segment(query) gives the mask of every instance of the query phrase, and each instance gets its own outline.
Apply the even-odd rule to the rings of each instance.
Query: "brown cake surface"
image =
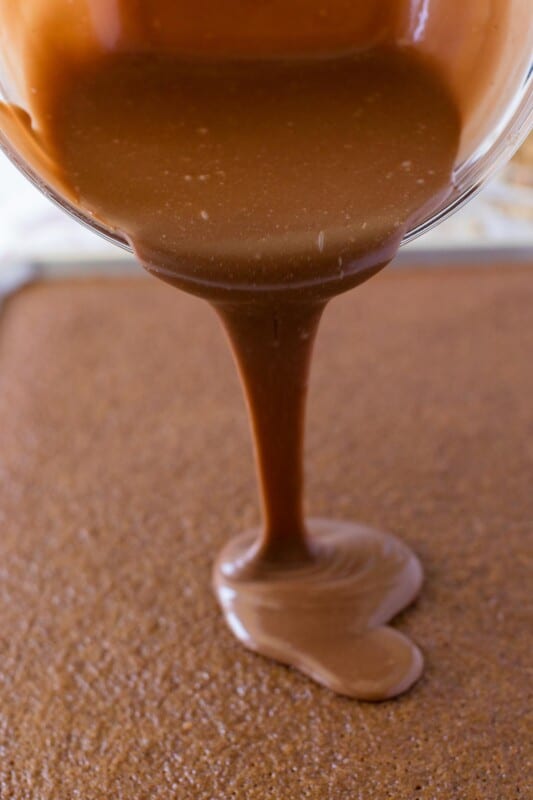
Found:
[[[529,796],[528,766],[528,568],[533,520],[533,369],[533,269],[501,266],[488,269],[391,270],[331,305],[319,335],[311,389],[308,444],[308,507],[313,515],[359,520],[401,535],[420,555],[428,576],[419,602],[397,622],[424,649],[427,665],[424,678],[408,695],[373,706],[335,696],[296,672],[244,651],[224,626],[210,588],[210,570],[217,551],[230,536],[258,522],[250,439],[236,375],[216,319],[207,305],[147,279],[75,281],[29,287],[7,303],[0,322],[0,798],[8,800],[232,800],[301,800],[512,800]]]

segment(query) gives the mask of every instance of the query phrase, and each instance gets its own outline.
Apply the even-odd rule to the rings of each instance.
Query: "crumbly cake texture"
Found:
[[[74,281],[32,286],[8,301],[0,322],[0,797],[12,800],[168,800],[280,800],[386,800],[512,800],[528,796],[527,612],[529,543],[533,525],[533,403],[533,269],[503,266],[486,269],[391,270],[330,305],[319,335],[311,385],[307,457],[309,510],[314,515],[358,520],[400,534],[421,556],[427,579],[419,602],[396,622],[424,649],[426,674],[412,692],[394,701],[372,706],[336,696],[296,672],[243,650],[225,627],[209,586],[215,553],[230,536],[258,522],[251,444],[237,378],[215,316],[207,305],[148,279]]]

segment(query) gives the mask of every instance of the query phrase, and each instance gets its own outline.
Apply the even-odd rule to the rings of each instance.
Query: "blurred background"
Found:
[[[489,182],[480,195],[458,213],[404,250],[402,259],[410,259],[409,251],[418,260],[422,254],[431,264],[431,256],[439,257],[451,250],[464,256],[470,254],[479,262],[485,254],[488,260],[501,250],[519,254],[522,258],[529,253],[533,256],[533,133],[510,164]],[[15,265],[37,262],[45,265],[68,266],[75,262],[97,268],[100,263],[119,261],[121,268],[128,269],[131,256],[86,229],[57,208],[34,188],[16,169],[1,152],[0,154],[0,282]],[[131,262],[131,270],[139,269]]]

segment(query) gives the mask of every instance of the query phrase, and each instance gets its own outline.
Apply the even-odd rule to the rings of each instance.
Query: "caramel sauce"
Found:
[[[55,16],[44,6],[43,43],[34,54],[25,53],[28,80],[34,90],[31,115],[4,106],[1,123],[19,142],[32,166],[74,205],[127,240],[149,272],[212,302],[230,338],[246,393],[254,432],[265,527],[232,541],[216,563],[213,582],[229,626],[248,648],[295,666],[339,693],[366,699],[384,699],[406,690],[420,675],[423,660],[415,644],[386,624],[417,595],[423,574],[415,556],[394,537],[348,523],[305,521],[303,510],[303,441],[305,400],[313,341],[324,305],[331,297],[364,281],[392,259],[408,229],[438,206],[449,192],[461,134],[461,113],[446,81],[428,58],[390,41],[398,19],[396,5],[370,4],[356,12],[353,3],[244,3],[216,4],[202,0],[193,11],[185,3],[88,3],[80,17],[64,7]],[[183,26],[174,24],[183,5]]]

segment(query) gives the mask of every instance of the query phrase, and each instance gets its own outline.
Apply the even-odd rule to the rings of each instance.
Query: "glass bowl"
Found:
[[[395,38],[407,47],[411,47],[431,57],[449,70],[449,79],[459,100],[465,80],[478,87],[476,96],[462,97],[463,113],[468,116],[454,172],[452,190],[439,206],[417,221],[405,235],[403,244],[412,241],[451,215],[477,194],[485,182],[512,157],[530,131],[533,121],[533,23],[529,0],[398,0],[395,24]],[[0,103],[16,105],[31,114],[31,92],[17,68],[17,47],[35,44],[38,27],[27,24],[27,35],[24,27],[31,18],[31,8],[76,6],[65,0],[28,0],[23,5],[7,0],[0,0]],[[0,148],[24,175],[53,202],[81,223],[122,248],[132,250],[120,232],[112,230],[64,197],[40,172],[28,157],[15,146],[0,117]],[[94,18],[100,5],[98,0],[87,0]],[[148,9],[157,7],[159,0],[144,4]],[[332,7],[339,5],[340,0],[329,0]]]

